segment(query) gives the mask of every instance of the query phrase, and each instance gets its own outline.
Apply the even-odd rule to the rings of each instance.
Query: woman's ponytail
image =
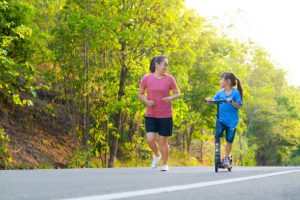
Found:
[[[151,73],[154,73],[155,71],[155,63],[157,59],[157,57],[156,57],[152,58],[152,59],[150,63],[150,68],[149,68]]]
[[[158,56],[157,56],[153,58],[152,59],[150,63],[150,67],[149,68],[151,73],[154,73],[155,71],[155,65],[156,63],[160,64],[162,62],[166,59],[167,59],[167,57],[162,55]]]

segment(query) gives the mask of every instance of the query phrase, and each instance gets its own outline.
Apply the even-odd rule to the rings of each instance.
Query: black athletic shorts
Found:
[[[172,134],[173,122],[172,117],[168,118],[159,118],[149,117],[145,116],[145,119],[146,133],[152,132],[157,133],[162,136],[169,137],[167,136],[172,136]]]

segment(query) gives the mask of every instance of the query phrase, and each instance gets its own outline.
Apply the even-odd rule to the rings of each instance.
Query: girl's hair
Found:
[[[150,63],[150,69],[151,73],[154,73],[155,71],[155,63],[161,64],[159,63],[162,63],[166,58],[167,60],[167,57],[162,55],[158,56],[157,56],[153,58],[152,59]]]
[[[231,82],[231,86],[237,86],[237,88],[241,96],[242,101],[243,99],[243,89],[241,81],[232,73],[230,72],[224,72],[223,74],[222,72],[221,78],[225,78],[223,79],[228,80],[228,78]]]

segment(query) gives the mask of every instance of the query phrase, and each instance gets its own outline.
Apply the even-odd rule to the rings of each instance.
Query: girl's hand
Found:
[[[232,98],[228,98],[225,100],[229,103],[232,103],[233,98],[232,100]]]
[[[209,102],[213,100],[212,98],[205,98],[204,102],[205,100],[205,102]]]
[[[212,103],[213,99],[213,98],[205,98],[204,101],[206,104],[214,104]]]
[[[172,100],[173,99],[169,96],[170,97],[166,97],[160,100],[167,102],[171,102]]]
[[[146,104],[148,106],[146,107],[151,107],[155,106],[155,104],[153,100],[148,100]]]

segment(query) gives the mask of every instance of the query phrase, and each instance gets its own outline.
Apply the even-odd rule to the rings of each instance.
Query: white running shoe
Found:
[[[161,156],[154,156],[153,159],[151,166],[152,169],[158,168],[156,167],[158,166]]]
[[[169,171],[169,169],[168,165],[165,165],[161,166],[161,171]]]

